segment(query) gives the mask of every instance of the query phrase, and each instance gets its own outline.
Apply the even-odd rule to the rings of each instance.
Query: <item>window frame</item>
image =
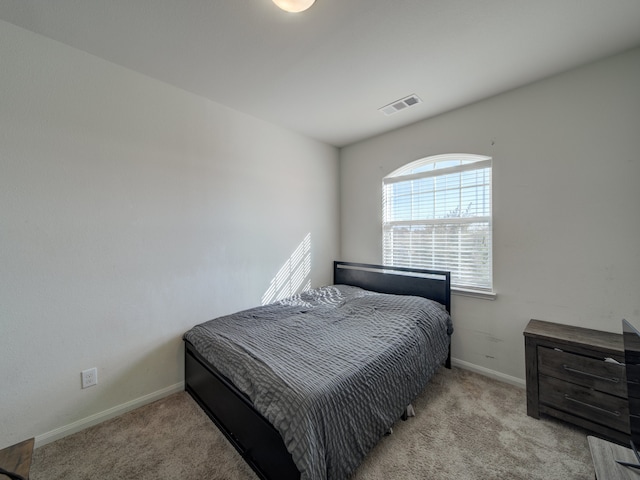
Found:
[[[491,156],[475,154],[447,153],[420,158],[400,167],[383,178],[382,187],[382,256],[384,265],[400,267],[414,266],[429,269],[448,270],[452,271],[452,293],[495,300],[493,272],[493,160]],[[474,272],[478,272],[475,282],[464,283],[459,280],[468,274],[463,266],[464,262],[460,258],[456,261],[445,260],[449,265],[437,264],[435,258],[438,254],[444,257],[453,253],[448,244],[440,249],[430,245],[432,259],[409,256],[407,262],[395,262],[389,258],[394,252],[389,253],[389,237],[393,232],[393,227],[422,227],[434,229],[439,225],[450,227],[456,225],[473,225],[481,224],[485,232],[483,239],[488,241],[485,260],[489,265],[485,268],[470,268]],[[388,218],[392,207],[388,197],[390,192],[389,185],[405,182],[414,189],[414,180],[434,178],[432,192],[434,208],[432,214],[427,213],[424,218],[419,218],[399,219]],[[439,201],[441,213],[451,207],[449,199],[437,201],[437,193],[445,190],[435,186],[439,177],[441,181],[446,181],[445,175],[460,174],[458,187],[445,189],[458,193],[460,201],[458,207],[460,216],[454,217],[447,215],[437,217]],[[481,208],[482,215],[473,215],[465,216],[462,212],[462,201],[464,189],[475,188],[488,188],[488,200],[484,199]],[[483,170],[488,177],[484,184],[476,183],[470,187],[462,184],[462,173]],[[423,191],[419,193],[410,192],[410,217],[414,216],[415,205],[420,203],[415,198],[418,194],[426,195]],[[460,242],[472,236],[464,236],[466,232],[459,230],[457,234]],[[458,249],[458,257],[462,257],[462,249]],[[484,285],[477,279],[488,280]],[[446,165],[455,161],[458,165]],[[438,169],[438,163],[446,164]],[[402,195],[396,194],[396,200]],[[433,165],[430,169],[425,167]],[[429,246],[428,240],[425,245]]]

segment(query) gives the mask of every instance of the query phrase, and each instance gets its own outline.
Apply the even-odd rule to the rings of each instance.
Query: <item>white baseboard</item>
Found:
[[[177,392],[184,390],[184,382],[181,382],[109,409],[79,420],[68,425],[63,426],[35,437],[35,448],[39,447],[108,420]],[[510,376],[487,368],[454,358],[452,358],[452,365],[461,368],[522,388],[526,387],[525,381],[519,378]]]
[[[177,392],[184,390],[184,382],[181,382],[151,393],[90,416],[79,420],[68,425],[63,426],[35,437],[34,447],[37,448],[46,444],[93,426],[160,399]]]
[[[525,380],[498,372],[487,368],[454,358],[452,358],[452,365],[498,380],[515,386],[521,388],[526,388],[526,384]]]

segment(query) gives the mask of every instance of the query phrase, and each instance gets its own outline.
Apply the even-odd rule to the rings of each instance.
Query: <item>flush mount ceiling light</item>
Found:
[[[304,11],[311,7],[316,0],[273,0],[274,3],[280,8],[288,12],[296,13]]]

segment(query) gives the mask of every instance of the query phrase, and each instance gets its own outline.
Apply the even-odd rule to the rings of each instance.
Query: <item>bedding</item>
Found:
[[[401,415],[406,407],[422,390],[430,378],[447,357],[452,326],[450,317],[442,305],[421,297],[381,294],[346,285],[335,285],[311,290],[272,304],[221,317],[193,327],[183,337],[208,361],[250,399],[256,409],[279,431],[303,480],[322,479],[332,480],[345,478],[355,470],[363,458]]]

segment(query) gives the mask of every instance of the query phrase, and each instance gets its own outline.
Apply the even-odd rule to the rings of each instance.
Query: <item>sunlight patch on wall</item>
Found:
[[[282,299],[311,288],[310,276],[311,268],[311,234],[309,233],[297,247],[272,280],[268,289],[262,297],[262,304],[264,305]]]

